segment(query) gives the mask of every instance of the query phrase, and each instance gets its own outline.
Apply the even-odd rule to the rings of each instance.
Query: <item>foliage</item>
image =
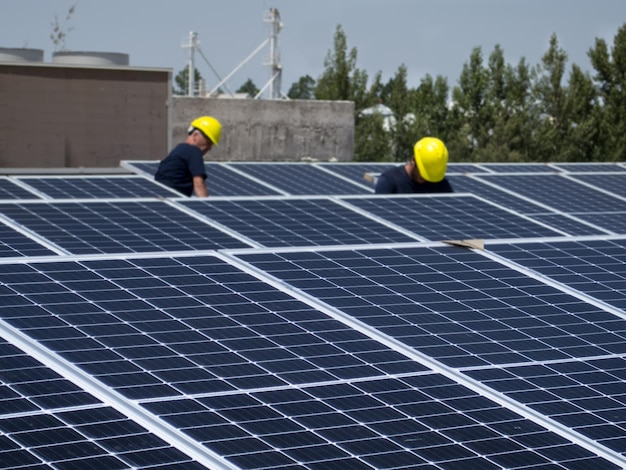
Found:
[[[385,84],[377,71],[368,87],[368,73],[357,68],[357,48],[349,49],[346,36],[340,25],[336,28],[332,49],[328,53],[324,62],[325,69],[317,81],[306,75],[293,85],[288,96],[304,99],[349,100],[355,103],[355,160],[403,161],[411,154],[413,143],[424,135],[441,137],[448,147],[452,161],[552,162],[557,161],[616,161],[626,159],[626,24],[617,31],[612,47],[601,39],[596,39],[594,47],[588,51],[595,74],[584,73],[575,63],[568,69],[568,55],[559,45],[556,35],[551,36],[548,49],[537,66],[530,66],[523,57],[515,66],[506,62],[503,49],[497,44],[484,61],[483,51],[478,47],[473,49],[455,86],[451,90],[445,77],[425,75],[416,88],[409,87],[407,66],[402,65]],[[382,115],[362,114],[363,109],[382,103],[393,111],[393,120],[385,119]]]
[[[189,86],[189,68],[185,67],[175,76],[174,81],[176,86],[173,90],[174,95],[187,95]],[[197,68],[194,68],[194,83],[199,84],[203,78],[201,74]]]
[[[252,98],[256,97],[260,90],[258,89],[252,80],[252,79],[248,78],[248,79],[240,88],[236,90],[236,93],[246,93]]]
[[[314,91],[316,84],[315,80],[309,75],[306,75],[302,77],[301,76],[298,82],[293,83],[289,90],[287,94],[288,98],[292,99],[296,99],[309,100],[314,98]]]
[[[52,23],[53,28],[50,37],[53,43],[54,47],[54,51],[66,51],[66,43],[67,33],[73,30],[73,27],[67,26],[75,11],[78,4],[79,0],[77,0],[69,9],[63,22],[64,23],[60,23],[58,18],[56,14],[54,20]]]

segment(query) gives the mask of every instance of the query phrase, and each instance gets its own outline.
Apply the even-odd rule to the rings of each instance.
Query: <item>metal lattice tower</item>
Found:
[[[278,45],[278,36],[283,26],[278,9],[274,8],[271,8],[268,15],[264,21],[270,23],[271,29],[269,42],[270,52],[270,61],[266,65],[270,66],[271,70],[271,76],[269,84],[269,94],[271,99],[277,99],[281,98],[281,90],[282,68],[280,53]]]
[[[271,67],[270,80],[265,84],[254,98],[258,99],[265,90],[269,88],[269,99],[281,99],[283,96],[281,90],[282,67],[278,43],[278,36],[283,26],[278,10],[275,8],[270,8],[269,12],[264,19],[264,22],[270,23],[271,30],[269,38],[265,40],[245,59],[233,70],[226,77],[221,78],[213,68],[202,52],[196,33],[192,31],[189,34],[189,42],[182,44],[182,48],[189,48],[188,69],[189,81],[187,95],[190,96],[196,96],[195,71],[195,55],[196,51],[200,53],[203,58],[211,68],[220,81],[208,92],[208,96],[212,96],[224,85],[228,94],[233,96],[225,83],[245,64],[264,47],[269,43],[270,51],[270,58],[268,63],[262,64]]]
[[[191,31],[189,34],[189,43],[183,43],[181,47],[185,48],[189,48],[188,67],[188,85],[187,96],[195,96],[195,52],[199,45],[198,36],[196,32]]]

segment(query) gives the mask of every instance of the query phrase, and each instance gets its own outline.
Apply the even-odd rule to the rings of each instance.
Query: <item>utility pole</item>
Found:
[[[271,30],[269,39],[270,55],[270,62],[263,65],[267,65],[271,67],[271,73],[269,94],[271,99],[281,99],[281,89],[282,67],[278,45],[278,36],[283,26],[278,9],[274,8],[271,8],[268,17],[263,21],[270,23]]]
[[[182,48],[189,48],[188,69],[188,85],[187,96],[195,96],[195,50],[199,47],[199,43],[196,32],[191,31],[189,34],[189,43],[182,44]]]

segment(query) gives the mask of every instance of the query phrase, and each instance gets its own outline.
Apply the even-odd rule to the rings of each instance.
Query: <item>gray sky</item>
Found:
[[[278,8],[284,26],[278,38],[283,68],[282,91],[286,93],[293,82],[307,74],[317,79],[324,69],[324,59],[333,46],[333,38],[337,25],[341,25],[347,37],[348,47],[357,49],[357,68],[367,71],[370,79],[381,70],[384,82],[393,77],[402,63],[408,68],[408,85],[415,88],[425,74],[442,75],[454,86],[474,47],[481,46],[485,62],[497,43],[502,47],[506,62],[515,66],[523,56],[530,65],[538,64],[548,47],[550,36],[556,34],[561,48],[567,52],[569,69],[573,63],[591,71],[587,53],[594,45],[595,38],[604,38],[610,46],[619,28],[626,23],[626,0],[226,0],[0,0],[0,47],[43,49],[45,62],[51,62],[54,45],[50,37],[55,17],[67,33],[65,46],[69,51],[118,52],[129,54],[131,66],[169,68],[176,74],[187,65],[189,51],[180,46],[188,40],[190,31],[197,32],[202,52],[208,61],[196,53],[196,65],[211,89],[219,81],[210,66],[222,77],[229,74],[269,36],[270,26],[263,20],[271,7]],[[266,45],[226,83],[233,92],[250,77],[260,89],[269,79],[269,49]],[[76,3],[76,9],[68,22],[64,24],[69,8]]]

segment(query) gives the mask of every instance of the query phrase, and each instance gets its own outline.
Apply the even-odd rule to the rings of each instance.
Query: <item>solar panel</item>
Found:
[[[347,202],[407,230],[411,231],[427,240],[463,239],[470,238],[518,238],[562,235],[563,233],[532,220],[502,209],[472,195],[451,194],[444,196],[399,195],[376,197],[358,197],[344,198]]]
[[[77,199],[99,198],[169,197],[180,196],[180,194],[153,181],[142,176],[136,176],[122,175],[118,176],[104,175],[92,176],[75,175],[71,176],[25,176],[17,177],[22,183],[30,187],[47,198],[58,199],[68,198]]]
[[[206,183],[210,196],[234,196],[257,195],[274,195],[281,194],[280,190],[272,189],[269,184],[265,184],[234,170],[227,165],[215,162],[205,162],[207,176]],[[157,162],[125,161],[122,166],[139,173],[153,178],[160,163]]]
[[[174,251],[194,249],[207,249],[244,247],[249,245],[216,228],[161,201],[146,200],[142,202],[138,201],[110,201],[11,203],[0,204],[0,213],[40,236],[44,240],[72,254],[99,253],[118,253],[160,251]]]
[[[322,163],[315,163],[314,165],[320,168],[325,169],[343,177],[347,178],[361,185],[365,185],[372,189],[375,187],[375,181],[378,175],[383,171],[395,165],[395,163],[388,162],[386,163],[375,162],[369,163],[336,163],[324,162]]]
[[[166,442],[114,408],[105,404],[19,349],[0,338],[1,381],[0,390],[0,467],[7,469],[66,468],[159,468],[166,462],[173,468],[177,466],[192,469],[204,468],[187,455]]]
[[[0,258],[12,257],[45,256],[58,253],[44,244],[39,242],[12,228],[0,223]]]
[[[269,163],[265,162],[257,163],[247,163],[231,162],[229,166],[240,170],[255,179],[271,185],[284,194],[295,195],[323,195],[346,194],[362,194],[370,191],[366,182],[360,183],[352,182],[325,171],[311,164],[283,163]]]
[[[248,163],[207,163],[218,179],[209,199],[174,197],[144,198],[135,193],[135,181],[151,181],[158,162],[138,162],[137,175],[13,176],[4,180],[17,187],[0,205],[0,469],[84,468],[209,469],[422,469],[626,469],[626,385],[626,223],[621,166],[450,164],[448,174],[457,194],[375,196],[356,163],[254,163],[264,174],[248,172]],[[484,238],[484,250],[451,246],[439,240]]]
[[[619,196],[626,199],[626,170],[621,173],[587,173],[570,175],[569,178],[592,186],[602,190]]]
[[[546,213],[542,214],[532,214],[532,219],[536,220],[543,223],[574,236],[597,235],[613,235],[618,232],[611,232],[611,230],[606,228],[606,224],[598,225],[590,221],[588,222],[582,219],[586,216],[584,215],[581,217],[575,215],[554,213]]]
[[[625,449],[623,429],[626,424],[624,413],[626,385],[624,379],[626,375],[626,360],[622,357],[613,357],[574,361],[562,363],[538,364],[487,370],[468,371],[467,374],[508,396],[515,399],[572,429],[623,455]]]
[[[551,210],[531,199],[507,192],[500,188],[487,184],[491,180],[483,180],[466,175],[455,175],[448,178],[455,192],[460,193],[470,193],[492,202],[510,210],[523,214],[534,214]]]
[[[560,175],[537,174],[535,175],[478,175],[477,178],[492,182],[508,190],[545,204],[562,212],[571,213],[594,212],[605,212],[618,211],[624,204],[623,200],[593,189]]]
[[[157,419],[181,432],[181,440],[202,448],[238,468],[319,467],[342,465],[367,468],[397,468],[423,465],[527,468],[529,462],[547,466],[556,461],[600,468],[616,468],[617,455],[595,453],[503,405],[461,383],[430,369],[413,358],[359,331],[213,256],[118,258],[0,265],[0,283],[13,291],[4,298],[3,320],[42,346],[71,363],[106,387],[139,404],[147,418]],[[166,463],[176,464],[186,456],[174,453],[178,460],[169,461],[166,455],[136,464],[143,468]],[[40,426],[55,445],[66,443],[56,427]]]
[[[626,171],[625,167],[617,163],[593,162],[583,163],[563,162],[558,163],[553,163],[549,165],[562,171],[571,172],[603,172]]]
[[[524,266],[539,272],[571,288],[598,299],[620,309],[626,308],[626,240],[620,239],[597,239],[599,240],[558,241],[539,243],[522,243],[502,245],[495,244],[491,249],[496,253]]]
[[[617,338],[626,337],[626,321],[534,279],[475,253],[452,247],[444,248],[416,248],[340,251],[319,251],[315,253],[278,253],[274,255],[242,255],[245,260],[357,319],[452,367],[473,367],[497,364],[567,359],[613,354]],[[594,335],[592,342],[573,333],[575,328],[596,327],[606,324],[605,335]],[[320,278],[326,281],[322,287],[316,287]],[[559,325],[567,325],[569,329],[560,329]]]
[[[395,229],[329,199],[317,198],[240,199],[229,200],[197,200],[181,201],[180,204],[205,216],[263,246],[314,246],[344,244],[414,242],[416,238]]]
[[[8,178],[0,176],[0,200],[32,199],[40,199],[40,197],[31,191],[19,184],[15,181]]]
[[[513,163],[498,163],[493,162],[489,163],[477,163],[476,166],[488,172],[503,173],[526,173],[530,172],[535,173],[552,173],[556,172],[560,169],[544,163],[523,163],[519,164]]]

